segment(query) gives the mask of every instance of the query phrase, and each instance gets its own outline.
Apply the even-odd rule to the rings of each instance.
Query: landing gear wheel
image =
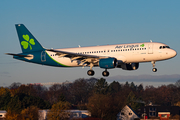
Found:
[[[157,72],[157,68],[153,68],[152,70],[153,72]]]
[[[153,66],[152,72],[153,70],[153,72],[157,72],[157,68],[155,68],[155,62],[157,61],[151,61],[151,62]]]
[[[103,70],[102,75],[105,77],[109,76],[109,72],[108,71],[104,71]]]
[[[92,70],[88,70],[87,73],[89,76],[92,76],[96,73]]]

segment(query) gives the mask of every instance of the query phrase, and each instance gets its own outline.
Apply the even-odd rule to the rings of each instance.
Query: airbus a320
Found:
[[[152,71],[156,73],[157,69],[155,66],[156,61],[160,61],[169,59],[174,57],[177,55],[176,51],[172,49],[167,45],[162,43],[154,42],[133,43],[129,44],[104,45],[104,46],[79,47],[75,48],[55,49],[47,49],[41,46],[41,45],[25,26],[22,24],[16,24],[15,26],[16,28],[20,43],[21,49],[22,49],[22,53],[17,54],[9,53],[5,53],[8,55],[13,55],[13,58],[24,61],[44,65],[59,67],[83,67],[87,66],[91,69],[87,71],[88,76],[93,76],[95,73],[93,69],[91,68],[96,67],[99,67],[105,69],[102,73],[102,75],[106,77],[109,76],[109,72],[106,70],[116,68],[121,68],[124,70],[137,70],[139,67],[139,63],[146,62],[151,62],[153,67]]]

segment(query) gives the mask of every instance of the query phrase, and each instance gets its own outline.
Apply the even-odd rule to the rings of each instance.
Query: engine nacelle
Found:
[[[130,64],[122,64],[121,67],[123,70],[135,70],[139,68],[139,63],[132,63]]]
[[[117,65],[117,59],[115,58],[107,58],[103,59],[100,59],[99,62],[99,66],[100,68],[111,69],[116,67]]]

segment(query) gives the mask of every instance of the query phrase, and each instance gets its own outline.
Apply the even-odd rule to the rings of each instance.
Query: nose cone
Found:
[[[176,51],[172,49],[170,52],[170,54],[171,58],[175,57],[177,54],[177,52]]]

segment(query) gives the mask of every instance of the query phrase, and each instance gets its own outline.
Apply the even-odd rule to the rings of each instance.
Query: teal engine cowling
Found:
[[[111,69],[116,67],[117,65],[117,59],[115,58],[107,58],[103,59],[100,59],[99,62],[99,66],[100,68]]]

